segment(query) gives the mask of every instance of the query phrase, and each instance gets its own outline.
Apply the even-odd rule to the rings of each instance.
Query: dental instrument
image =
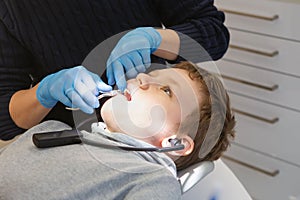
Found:
[[[121,94],[123,93],[119,90],[111,90],[113,91],[105,92],[100,92],[101,94],[97,97],[98,99],[99,100],[105,97],[112,97],[118,95],[116,94]],[[65,109],[74,111],[81,110],[78,108],[65,107]]]

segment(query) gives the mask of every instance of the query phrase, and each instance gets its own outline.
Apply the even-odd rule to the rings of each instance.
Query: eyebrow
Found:
[[[176,87],[181,88],[180,86],[181,86],[179,83],[172,78],[169,79],[172,85],[173,83]]]
[[[181,86],[175,79],[174,81],[174,78],[172,76],[170,77],[168,77],[168,81],[170,81],[169,85],[170,84],[172,84],[176,87],[181,89],[180,85]],[[159,74],[159,70],[154,70],[148,73],[149,75],[150,73],[154,76],[157,76]]]

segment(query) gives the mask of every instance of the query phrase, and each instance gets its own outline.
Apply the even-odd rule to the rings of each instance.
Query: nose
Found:
[[[153,82],[152,77],[147,74],[143,73],[139,73],[136,78],[139,84],[139,87],[142,89],[148,89],[150,84],[151,83]]]

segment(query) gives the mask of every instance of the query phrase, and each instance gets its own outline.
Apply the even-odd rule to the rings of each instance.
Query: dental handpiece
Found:
[[[112,97],[118,95],[116,94],[121,94],[121,91],[119,90],[111,90],[113,91],[105,92],[101,92],[101,94],[97,97],[98,99],[99,100],[105,97]],[[74,111],[81,110],[78,108],[65,107],[65,109]]]

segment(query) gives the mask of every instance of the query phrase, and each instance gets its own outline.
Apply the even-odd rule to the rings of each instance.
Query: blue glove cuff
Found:
[[[151,48],[150,49],[151,53],[152,53],[157,50],[157,49],[160,45],[162,40],[162,38],[160,34],[157,30],[152,27],[139,27],[141,28],[136,28],[137,31],[141,31],[145,33],[144,35],[147,37],[150,43]]]
[[[43,106],[47,108],[51,108],[55,106],[58,101],[53,99],[45,98],[42,96],[50,96],[48,90],[47,86],[45,86],[50,80],[53,75],[53,74],[45,78],[39,83],[38,88],[36,92],[36,96],[38,100]]]

